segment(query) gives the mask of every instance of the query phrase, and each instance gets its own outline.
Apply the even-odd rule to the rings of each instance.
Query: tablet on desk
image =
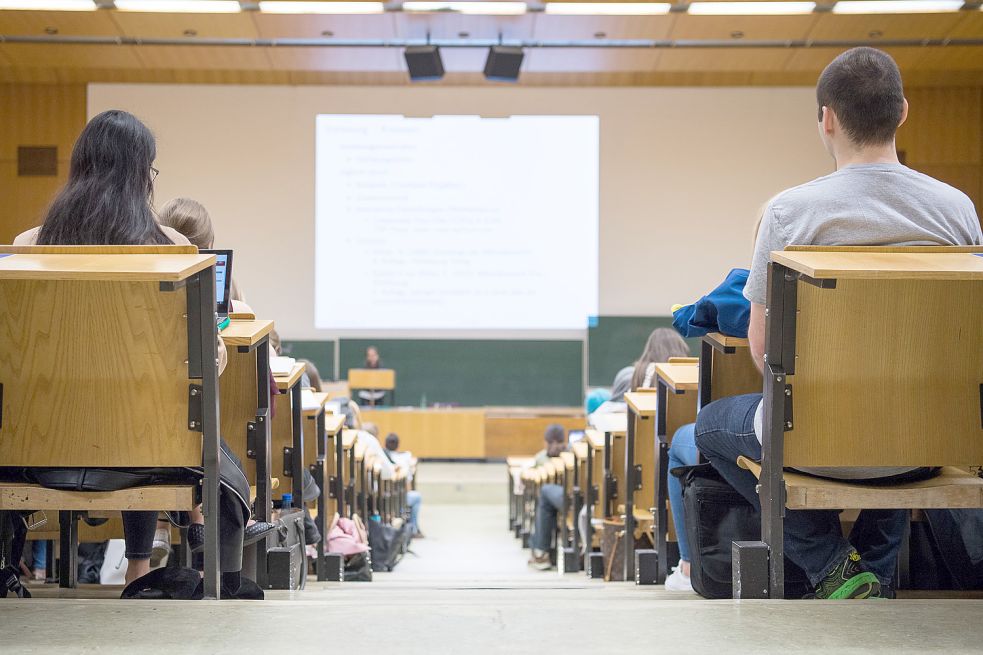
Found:
[[[225,249],[203,249],[198,252],[204,254],[212,254],[216,256],[215,272],[216,278],[216,313],[218,317],[217,322],[221,328],[222,319],[227,319],[229,313],[232,272],[233,251]]]

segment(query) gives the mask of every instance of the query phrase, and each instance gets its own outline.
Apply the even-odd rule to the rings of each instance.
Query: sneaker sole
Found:
[[[865,599],[873,597],[878,597],[880,592],[880,584],[875,575],[869,572],[865,572],[854,576],[846,581],[829,596],[829,600],[846,599]]]

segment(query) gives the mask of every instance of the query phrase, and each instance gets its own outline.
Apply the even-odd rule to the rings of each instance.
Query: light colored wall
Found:
[[[236,249],[236,275],[258,314],[274,317],[284,338],[316,338],[333,336],[313,328],[314,116],[319,113],[481,114],[488,116],[516,114],[597,114],[601,117],[600,310],[602,315],[668,315],[671,304],[693,300],[719,282],[730,268],[747,265],[753,228],[761,206],[773,193],[831,171],[832,165],[817,138],[813,90],[802,88],[530,88],[174,86],[166,85],[90,85],[88,95],[88,116],[110,108],[128,109],[146,121],[158,136],[157,205],[181,194],[203,201],[215,220],[219,246]],[[340,271],[339,282],[357,283],[359,271]],[[557,230],[563,229],[563,216],[555,216]]]

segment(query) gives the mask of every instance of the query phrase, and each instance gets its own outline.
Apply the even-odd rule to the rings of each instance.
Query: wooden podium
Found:
[[[360,368],[348,370],[348,385],[353,392],[358,390],[381,391],[390,393],[390,403],[395,405],[395,392],[396,378],[394,369],[377,369]],[[378,403],[374,400],[370,402],[370,406],[374,406]]]

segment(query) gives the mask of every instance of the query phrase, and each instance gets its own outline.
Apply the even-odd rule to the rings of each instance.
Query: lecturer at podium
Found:
[[[358,399],[366,404],[373,406],[384,404],[386,393],[384,390],[358,390]],[[369,369],[379,369],[383,368],[382,363],[377,346],[370,346],[366,348],[364,368]]]

